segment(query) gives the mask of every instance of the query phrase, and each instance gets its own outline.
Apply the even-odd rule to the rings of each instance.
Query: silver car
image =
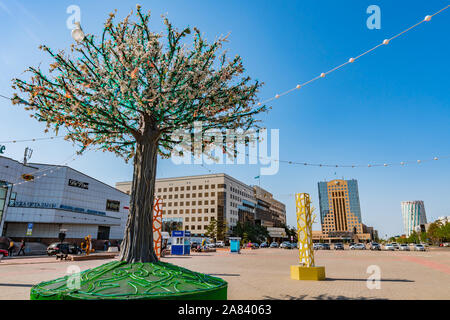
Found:
[[[362,243],[357,243],[351,246],[350,247],[351,250],[366,250],[366,246]]]
[[[395,251],[395,247],[391,244],[385,244],[384,246],[384,250],[389,251]]]
[[[426,251],[425,247],[421,244],[416,244],[414,247],[414,251]]]
[[[400,251],[410,251],[410,249],[408,245],[406,244],[401,244],[399,248]]]

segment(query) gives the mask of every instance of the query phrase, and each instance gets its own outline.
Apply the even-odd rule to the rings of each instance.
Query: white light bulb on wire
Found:
[[[432,17],[429,15],[427,15],[424,19],[424,21],[428,21],[427,22],[431,20]]]
[[[385,45],[389,44],[390,40],[389,39],[385,39],[384,41],[383,39],[383,45]]]
[[[76,28],[72,30],[71,35],[73,39],[79,43],[80,42],[84,40],[85,36],[85,35],[81,28],[80,22],[75,22]]]

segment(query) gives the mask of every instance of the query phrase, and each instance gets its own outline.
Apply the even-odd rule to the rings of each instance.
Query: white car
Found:
[[[394,249],[399,250],[400,248],[399,244],[395,242],[391,243],[394,248]]]
[[[401,244],[399,248],[400,251],[410,251],[410,249],[408,245],[406,244]]]
[[[224,247],[224,241],[217,241],[216,243],[216,247]]]
[[[366,246],[362,243],[357,243],[351,246],[350,247],[351,250],[366,250]]]
[[[391,244],[385,244],[384,246],[384,250],[389,251],[395,251],[395,247]]]
[[[425,247],[421,244],[416,244],[414,247],[414,251],[426,251]]]

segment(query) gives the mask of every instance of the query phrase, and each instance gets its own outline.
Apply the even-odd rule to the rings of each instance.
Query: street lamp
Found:
[[[75,22],[76,27],[72,30],[71,35],[73,39],[79,43],[80,42],[84,40],[85,36],[85,35],[81,28],[80,22]]]

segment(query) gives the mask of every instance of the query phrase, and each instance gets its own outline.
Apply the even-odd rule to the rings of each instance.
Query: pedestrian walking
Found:
[[[25,240],[22,240],[20,247],[20,249],[18,253],[17,254],[18,257],[20,254],[21,253],[23,253],[24,257],[25,255],[25,250],[24,252],[25,246]]]
[[[11,257],[13,255],[14,247],[14,242],[11,240],[9,244],[8,251],[8,255]]]

